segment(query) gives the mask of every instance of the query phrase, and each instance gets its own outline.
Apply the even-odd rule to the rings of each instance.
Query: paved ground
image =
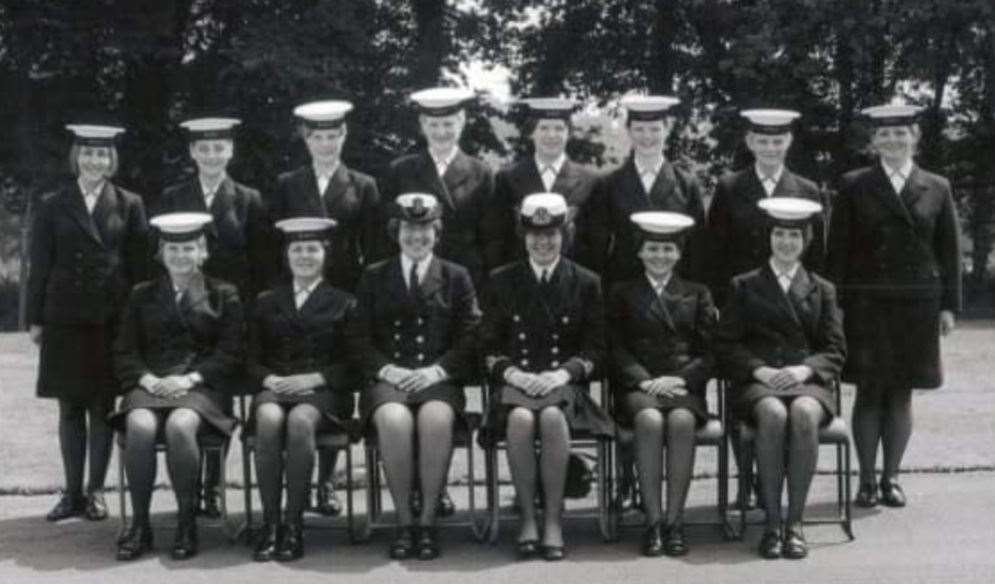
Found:
[[[16,414],[0,427],[0,494],[0,556],[0,582],[103,582],[135,584],[142,582],[304,582],[332,576],[338,582],[464,582],[467,575],[480,582],[652,582],[787,582],[880,582],[884,583],[995,582],[995,387],[995,334],[991,321],[964,324],[943,346],[948,381],[941,391],[923,392],[916,397],[917,429],[905,463],[910,473],[902,480],[911,503],[905,510],[856,511],[855,542],[848,542],[839,529],[832,526],[810,527],[807,532],[813,552],[804,562],[762,561],[754,553],[758,532],[754,528],[743,542],[725,542],[712,530],[699,528],[691,532],[692,553],[682,560],[641,558],[636,551],[639,531],[629,531],[618,544],[602,544],[591,521],[572,521],[567,530],[570,557],[560,565],[512,560],[513,526],[507,524],[497,547],[474,543],[466,528],[452,528],[443,533],[444,559],[433,563],[391,562],[385,558],[386,533],[375,534],[373,542],[353,546],[342,531],[308,529],[308,557],[292,565],[253,564],[244,545],[228,543],[219,529],[202,528],[203,555],[187,563],[172,562],[163,552],[171,543],[174,505],[169,491],[157,491],[155,499],[158,553],[131,564],[119,564],[112,559],[118,517],[96,524],[73,520],[56,526],[45,522],[42,517],[55,500],[50,493],[60,482],[53,403],[32,398],[36,353],[22,335],[0,335],[0,414]],[[692,517],[708,516],[715,496],[714,455],[704,452],[695,467],[701,478],[692,485]],[[829,513],[836,494],[829,476],[821,475],[814,486],[810,516]],[[227,464],[236,488],[229,489],[229,504],[241,519],[240,456],[236,448]],[[456,481],[467,477],[467,466],[457,458],[452,475]],[[454,487],[458,504],[465,507],[465,489]],[[820,468],[831,468],[830,451],[825,449]],[[852,390],[845,389],[845,409],[850,409]],[[504,488],[503,497],[507,502],[512,492]],[[116,493],[108,493],[109,502],[116,502]],[[45,493],[25,497],[15,493]]]

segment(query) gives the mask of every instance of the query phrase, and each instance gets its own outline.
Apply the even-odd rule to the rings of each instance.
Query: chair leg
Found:
[[[750,484],[750,473],[746,470],[742,468],[737,468],[738,486],[738,490],[740,494],[745,493],[747,488],[752,488]],[[738,501],[740,519],[739,532],[738,536],[740,540],[745,539],[747,509],[741,496]],[[740,460],[746,459],[747,454],[747,445],[740,435],[739,444]]]
[[[366,542],[371,538],[372,526],[377,517],[377,512],[374,491],[377,482],[376,477],[378,471],[372,449],[369,445],[365,445],[364,450],[367,473],[366,500],[366,521],[363,527],[361,539]]]
[[[345,446],[346,468],[346,500],[347,526],[350,543],[355,544],[358,540],[355,528],[354,509],[353,490],[354,486],[353,481],[353,462],[351,445]]]
[[[128,527],[127,520],[127,479],[125,470],[124,455],[124,450],[120,443],[117,449],[118,459],[118,492],[120,519],[120,528],[119,537],[124,535]]]
[[[497,458],[497,449],[494,445],[488,448],[487,456],[488,484],[491,500],[490,510],[491,516],[489,531],[489,540],[491,544],[495,544],[499,538],[500,520],[500,502],[499,479],[499,470]]]
[[[729,473],[729,446],[727,436],[723,436],[720,440],[716,447],[717,451],[718,465],[718,499],[717,504],[719,511],[719,521],[721,525],[723,540],[730,541],[737,539],[738,535],[735,528],[732,524],[729,517],[729,491],[728,487]]]
[[[239,535],[245,534],[247,544],[252,541],[253,531],[252,487],[252,450],[248,448],[247,444],[243,439],[242,446],[243,500],[244,512],[245,516],[242,522]]]
[[[488,523],[486,519],[486,511],[482,512],[483,517],[478,518],[478,512],[476,504],[476,484],[475,461],[473,433],[471,431],[466,443],[468,467],[468,471],[469,491],[468,496],[471,527],[475,538],[479,542],[483,542],[487,539],[488,531]]]
[[[845,441],[840,447],[844,452],[844,468],[845,474],[843,483],[844,489],[844,496],[845,514],[843,527],[846,534],[851,541],[855,539],[852,528],[852,508],[851,485],[851,454],[849,441]]]

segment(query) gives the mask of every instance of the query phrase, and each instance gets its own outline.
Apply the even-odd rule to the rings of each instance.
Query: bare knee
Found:
[[[397,434],[402,433],[410,434],[413,430],[414,420],[413,415],[406,405],[397,403],[387,403],[378,407],[373,415],[374,423],[379,434],[384,434],[393,433]]]
[[[664,424],[664,418],[662,413],[655,408],[644,408],[637,413],[633,420],[636,431],[640,433],[648,433],[653,432],[658,433],[662,431]]]
[[[194,410],[187,408],[177,408],[170,413],[166,420],[165,427],[167,439],[171,439],[180,437],[189,438],[194,438],[201,422],[200,415]]]
[[[315,433],[317,422],[321,415],[314,406],[307,404],[300,404],[293,408],[287,416],[287,431],[288,441],[297,442],[311,440]]]
[[[278,430],[282,428],[285,416],[283,410],[278,404],[272,403],[266,403],[258,406],[255,410],[255,420],[257,428],[260,432],[270,433]]]
[[[126,431],[128,436],[132,438],[141,438],[141,437],[153,439],[158,430],[158,419],[154,412],[147,409],[135,409],[128,412],[125,419]]]
[[[824,415],[824,411],[822,406],[816,399],[806,396],[801,396],[792,401],[790,408],[790,417],[792,430],[797,433],[811,433],[817,431],[818,426]]]
[[[786,424],[788,417],[787,409],[784,404],[780,399],[773,397],[765,397],[757,402],[753,408],[754,419],[758,427],[775,428],[783,428]]]
[[[695,431],[697,421],[693,413],[689,410],[685,408],[676,408],[668,412],[667,417],[667,425],[669,433],[682,435],[691,434]]]
[[[452,427],[455,417],[455,413],[453,409],[448,403],[442,401],[434,400],[424,404],[419,408],[418,417],[418,425],[420,429],[433,430],[440,430]]]

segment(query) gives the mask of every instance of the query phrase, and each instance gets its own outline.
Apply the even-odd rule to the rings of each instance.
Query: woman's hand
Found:
[[[515,369],[509,371],[505,377],[506,381],[511,385],[517,388],[530,397],[537,397],[539,392],[543,390],[544,384],[538,375]]]
[[[955,317],[952,311],[946,310],[940,310],[940,319],[939,323],[941,336],[946,336],[955,330]]]
[[[310,395],[314,393],[314,388],[320,386],[323,382],[316,379],[320,375],[314,374],[297,374],[299,375],[281,376],[271,375],[266,377],[263,382],[264,387],[280,395],[297,396]]]
[[[640,388],[649,395],[654,396],[675,397],[687,395],[686,383],[684,379],[676,376],[662,376],[641,382]]]
[[[753,375],[755,379],[777,391],[784,391],[792,388],[801,383],[790,370],[792,368],[778,369],[767,366],[762,366],[754,370]],[[801,366],[809,370],[809,375],[811,371],[807,366]]]
[[[42,325],[31,325],[29,328],[29,336],[31,341],[36,345],[40,345],[42,338],[43,329]]]
[[[169,399],[175,399],[186,395],[193,385],[186,375],[171,375],[160,379],[158,386],[159,396]]]
[[[551,370],[546,371],[538,375],[538,381],[541,387],[537,392],[538,397],[544,396],[556,389],[569,383],[570,379],[570,374],[566,371],[562,369]]]
[[[391,365],[384,366],[379,375],[380,379],[400,388],[401,383],[412,373],[412,370],[407,368]]]
[[[431,366],[410,370],[410,374],[402,380],[398,386],[400,390],[407,392],[417,392],[427,388],[438,383],[444,379],[444,375],[437,366]]]

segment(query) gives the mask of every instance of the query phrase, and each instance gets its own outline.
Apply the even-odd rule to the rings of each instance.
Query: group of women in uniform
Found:
[[[648,556],[686,554],[683,513],[693,471],[695,430],[708,419],[704,387],[712,378],[727,378],[734,417],[755,427],[759,490],[768,521],[758,551],[765,558],[802,558],[808,553],[801,522],[818,452],[818,428],[837,414],[831,392],[839,377],[857,383],[854,432],[861,473],[858,505],[905,505],[897,475],[911,429],[911,389],[940,386],[939,335],[951,331],[960,300],[957,223],[948,181],[912,163],[918,134],[914,107],[892,105],[866,109],[880,163],[844,176],[827,229],[818,188],[783,167],[795,112],[749,109],[746,141],[756,165],[722,178],[707,217],[698,181],[663,157],[673,97],[633,96],[622,99],[634,152],[622,166],[601,177],[566,158],[572,100],[528,99],[534,155],[492,174],[487,165],[459,150],[469,92],[440,88],[413,94],[427,148],[395,160],[381,182],[344,166],[339,157],[347,132],[348,102],[312,102],[294,110],[312,163],[280,177],[278,191],[268,198],[228,177],[236,119],[197,119],[185,123],[198,177],[165,192],[150,222],[140,197],[114,185],[117,127],[76,125],[69,163],[77,179],[42,203],[34,216],[29,287],[31,336],[41,347],[38,395],[58,398],[66,491],[48,519],[107,517],[101,493],[114,428],[121,430],[134,519],[116,545],[119,560],[136,559],[152,547],[149,508],[156,470],[155,445],[164,442],[179,513],[172,558],[196,555],[200,438],[233,433],[232,394],[254,393],[250,419],[264,518],[253,559],[291,561],[303,555],[302,515],[308,505],[317,431],[351,429],[357,391],[360,429],[378,442],[398,524],[388,555],[429,560],[439,556],[436,515],[452,511],[445,489],[454,433],[463,422],[464,386],[485,383],[490,393],[481,440],[488,446],[505,443],[521,519],[516,554],[556,561],[566,555],[560,520],[572,434],[612,436],[618,427],[631,428],[646,526],[641,549]],[[614,398],[611,412],[591,400],[588,385],[608,378]],[[877,443],[884,451],[884,474],[875,480]],[[666,509],[662,505],[662,449],[666,448]],[[82,475],[88,449],[91,475],[84,490]],[[150,240],[159,268],[149,269]]]

